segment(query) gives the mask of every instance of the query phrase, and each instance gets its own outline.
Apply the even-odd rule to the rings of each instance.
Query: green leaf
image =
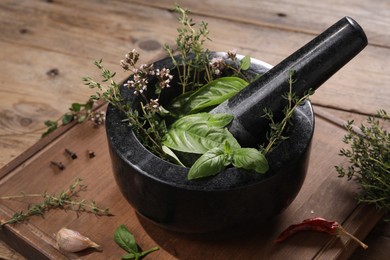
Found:
[[[62,124],[65,125],[66,125],[73,121],[74,117],[75,116],[71,113],[67,113],[63,115],[62,118]]]
[[[240,68],[241,70],[245,70],[249,69],[249,68],[251,64],[251,57],[248,55],[244,57],[240,62]]]
[[[235,150],[233,154],[233,165],[237,168],[243,168],[249,170],[254,170],[259,173],[264,173],[268,171],[269,167],[267,160],[263,154],[259,151],[257,149],[251,148],[241,148],[236,150]]]
[[[71,106],[70,110],[75,112],[79,112],[82,106],[80,103],[72,103]]]
[[[125,225],[120,225],[115,231],[114,236],[114,240],[119,246],[125,250],[130,253],[134,253],[134,254],[138,253],[138,247],[136,243],[135,239],[133,235],[127,228]]]
[[[168,107],[168,110],[175,114],[182,115],[184,115],[185,114],[183,110],[184,107],[189,98],[193,93],[193,91],[188,91],[178,96],[172,100]]]
[[[233,116],[226,114],[220,114],[198,113],[199,114],[189,115],[181,118],[171,125],[168,131],[163,138],[163,144],[170,148],[178,151],[198,154],[202,154],[215,147],[222,147],[227,141],[233,149],[241,148],[237,141],[229,131],[225,127],[233,118]]]
[[[47,120],[44,122],[45,126],[49,127],[47,128],[57,127],[58,125],[56,121],[48,120]]]
[[[93,108],[93,104],[94,104],[93,100],[89,100],[85,105],[85,110],[91,110]]]
[[[46,120],[44,123],[47,128],[46,132],[43,133],[42,136],[43,137],[47,136],[49,134],[58,128],[58,123],[55,121],[50,120]]]
[[[164,145],[162,145],[162,150],[169,156],[179,165],[185,167],[185,166],[176,155],[170,148]]]
[[[215,175],[224,170],[226,166],[230,164],[229,157],[225,154],[223,148],[217,147],[208,151],[201,156],[191,167],[187,177],[191,180],[194,179]]]
[[[192,94],[187,100],[182,108],[182,113],[186,114],[190,113],[191,114],[199,112],[207,108],[218,105],[235,95],[249,84],[244,80],[237,77],[223,77],[212,81],[207,84],[203,86]]]

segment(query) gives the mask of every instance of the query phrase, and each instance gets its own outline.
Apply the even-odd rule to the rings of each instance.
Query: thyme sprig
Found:
[[[142,141],[145,146],[154,153],[162,158],[166,156],[161,147],[161,139],[166,130],[165,122],[160,115],[164,113],[164,109],[158,103],[161,92],[164,88],[170,87],[169,84],[171,77],[168,69],[154,69],[152,65],[141,64],[139,67],[136,67],[139,55],[135,49],[126,54],[125,60],[120,61],[123,69],[131,71],[133,76],[123,86],[133,89],[135,95],[140,95],[142,99],[141,106],[143,113],[141,114],[136,110],[131,108],[131,104],[125,102],[120,92],[121,84],[117,83],[114,79],[116,73],[109,70],[104,67],[101,60],[95,61],[95,65],[101,72],[101,82],[96,81],[89,77],[83,77],[84,84],[97,91],[95,94],[90,96],[90,99],[96,101],[103,100],[111,104],[125,116],[125,120],[128,121],[133,130]],[[149,77],[156,75],[159,80],[156,86],[159,90],[155,99],[148,100],[145,94],[147,88]]]
[[[343,142],[349,145],[350,149],[341,148],[340,155],[348,158],[349,164],[346,168],[339,166],[335,166],[336,170],[340,177],[347,177],[349,180],[354,179],[359,185],[362,192],[357,197],[358,201],[375,205],[378,209],[383,210],[388,214],[390,213],[390,133],[386,131],[390,128],[390,117],[385,110],[379,110],[375,117],[367,117],[367,125],[361,124],[360,131],[355,131],[353,125],[354,121],[349,121],[345,127],[348,133],[343,137]]]
[[[287,105],[284,107],[283,112],[284,116],[281,121],[275,121],[274,116],[272,110],[268,109],[269,108],[264,109],[264,117],[270,121],[270,129],[267,133],[267,138],[268,142],[266,146],[260,148],[264,155],[268,154],[269,152],[281,142],[287,139],[289,137],[284,135],[286,128],[291,121],[291,119],[296,108],[300,105],[306,100],[313,94],[312,90],[307,91],[302,97],[298,97],[293,91],[293,87],[294,81],[293,77],[294,73],[294,70],[289,70],[289,91],[282,97],[287,101]]]
[[[77,178],[69,187],[66,191],[63,191],[57,194],[49,194],[45,192],[42,194],[31,194],[21,193],[20,195],[10,196],[4,196],[0,197],[1,200],[15,200],[36,197],[42,197],[43,199],[41,202],[32,204],[29,205],[27,211],[15,212],[11,218],[5,221],[1,221],[0,225],[3,226],[7,224],[11,224],[18,223],[24,221],[33,216],[41,216],[43,217],[46,212],[52,209],[70,210],[74,211],[78,214],[83,212],[90,213],[100,216],[109,216],[113,215],[110,213],[108,208],[102,208],[97,205],[95,201],[88,202],[85,200],[78,200],[74,198],[78,196],[79,192],[86,190],[87,186],[81,184],[82,180],[81,178]]]
[[[178,33],[176,40],[176,49],[166,44],[163,46],[172,60],[179,75],[180,83],[182,87],[182,93],[193,90],[197,88],[212,80],[211,70],[209,64],[209,50],[204,47],[204,43],[211,38],[209,38],[208,24],[202,21],[197,27],[196,23],[189,17],[189,10],[181,8],[179,5],[175,5],[175,10],[180,16],[178,19],[180,25],[177,29]],[[176,52],[180,54],[180,58],[175,57]]]

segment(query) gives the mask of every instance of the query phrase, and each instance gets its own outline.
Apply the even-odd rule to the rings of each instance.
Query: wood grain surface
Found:
[[[327,108],[328,113],[344,120],[353,118],[362,121],[365,115],[373,115],[377,109],[390,109],[390,2],[386,0],[347,0],[342,2],[333,0],[313,1],[308,0],[286,1],[257,1],[251,0],[179,1],[161,0],[157,1],[115,0],[1,0],[0,6],[0,164],[3,173],[1,181],[5,183],[18,173],[23,159],[28,164],[39,154],[51,148],[45,146],[46,141],[39,141],[45,120],[58,118],[66,111],[72,102],[84,102],[92,91],[82,84],[81,78],[85,76],[98,77],[98,71],[92,66],[93,60],[102,58],[109,68],[117,71],[119,81],[127,77],[117,64],[127,51],[136,48],[141,54],[141,62],[152,61],[164,55],[162,48],[164,43],[174,44],[178,16],[171,11],[175,1],[192,11],[195,21],[208,21],[212,40],[207,47],[212,50],[225,51],[236,48],[239,53],[250,55],[274,65],[344,16],[352,16],[367,33],[369,44],[361,53],[321,87],[311,99],[318,108]],[[352,259],[380,259],[390,253],[389,225],[379,224],[369,236],[366,242],[371,246],[367,251],[358,250]],[[163,243],[166,248],[173,244],[174,237]],[[139,236],[152,244],[147,235],[140,231]],[[12,187],[1,185],[0,190],[10,192]],[[57,188],[63,188],[66,182],[59,179]],[[63,129],[64,134],[68,134],[68,129]],[[108,164],[105,169],[111,171]],[[108,194],[114,197],[119,194]]]

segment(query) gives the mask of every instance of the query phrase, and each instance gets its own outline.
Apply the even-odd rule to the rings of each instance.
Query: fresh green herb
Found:
[[[98,83],[88,76],[84,78],[85,85],[96,90],[95,94],[91,96],[91,100],[103,100],[111,104],[125,115],[126,120],[128,121],[133,130],[147,148],[164,159],[166,156],[161,147],[161,140],[166,130],[165,122],[163,118],[166,111],[158,102],[162,90],[169,87],[170,80],[172,79],[169,69],[155,70],[152,65],[143,65],[136,67],[137,62],[139,58],[139,54],[135,49],[126,54],[125,59],[121,61],[122,68],[133,73],[132,78],[127,81],[123,86],[134,89],[134,94],[141,96],[141,104],[142,116],[138,111],[133,109],[129,103],[125,102],[120,92],[121,85],[114,81],[115,72],[113,73],[102,65],[102,60],[94,62],[101,71],[102,80]],[[158,90],[158,94],[156,98],[152,99],[148,99],[145,94],[149,78],[155,74],[159,80],[156,86]],[[104,84],[108,82],[110,84]]]
[[[141,259],[147,255],[155,251],[159,250],[159,248],[158,247],[154,247],[146,251],[141,251],[140,253],[140,250],[136,242],[134,235],[129,231],[125,225],[121,225],[115,230],[114,237],[114,241],[122,248],[128,252],[127,254],[123,255],[121,259],[134,259],[136,260]]]
[[[179,32],[176,41],[177,48],[173,48],[166,44],[164,47],[171,58],[179,75],[180,83],[182,87],[182,93],[194,90],[203,85],[205,81],[207,82],[212,80],[212,77],[209,65],[209,51],[203,47],[206,40],[210,40],[208,37],[209,32],[207,27],[208,23],[202,22],[198,27],[189,16],[189,11],[180,7],[179,5],[176,5],[174,10],[181,15],[178,19],[180,26],[177,30]],[[180,53],[180,58],[176,57],[175,53]]]
[[[250,56],[246,55],[248,56],[246,56],[241,60],[239,70],[248,70],[251,64],[251,60]]]
[[[266,159],[261,152],[253,148],[242,148],[232,134],[227,130],[226,126],[230,123],[233,118],[230,114],[222,114],[197,113],[192,115],[184,116],[172,124],[164,139],[164,145],[177,151],[196,154],[202,154],[192,166],[188,175],[188,179],[193,179],[216,175],[231,164],[236,167],[255,171],[261,173],[265,173],[268,169],[268,164]]]
[[[219,146],[209,150],[200,157],[192,166],[188,174],[188,179],[194,179],[206,177],[215,175],[219,173],[225,169],[228,165],[232,164],[237,168],[241,168],[249,170],[254,170],[259,173],[264,173],[268,171],[269,167],[268,163],[265,157],[261,152],[256,149],[252,148],[242,148],[240,147],[233,150],[230,146],[228,142],[226,142],[223,148]]]
[[[267,144],[260,147],[260,149],[264,155],[268,154],[269,152],[281,142],[287,139],[289,137],[284,135],[285,134],[285,130],[290,122],[293,115],[295,109],[299,106],[313,94],[313,91],[310,90],[300,98],[294,94],[293,90],[293,86],[294,80],[293,81],[294,70],[289,70],[289,90],[283,97],[287,100],[287,104],[283,110],[284,118],[280,121],[275,121],[273,116],[273,112],[269,109],[264,109],[264,117],[270,120],[270,129],[267,133]]]
[[[384,210],[387,214],[390,213],[390,133],[387,132],[390,126],[390,117],[384,110],[380,110],[375,117],[367,117],[367,125],[361,124],[360,131],[353,128],[353,121],[349,121],[346,126],[347,134],[343,137],[343,142],[350,145],[350,149],[340,149],[340,155],[348,158],[350,165],[346,168],[339,166],[335,166],[340,178],[346,176],[350,181],[353,177],[362,191],[358,196],[358,201],[375,205],[379,209]],[[387,128],[384,127],[387,122]]]
[[[197,113],[206,109],[220,104],[226,100],[237,94],[237,93],[248,85],[248,82],[240,78],[236,77],[223,77],[212,81],[204,85],[196,91],[186,95],[182,95],[175,99],[171,106],[177,110],[172,112],[181,115]]]
[[[10,200],[23,199],[27,197],[42,197],[43,201],[42,202],[29,205],[28,210],[14,213],[14,214],[9,220],[1,221],[1,226],[8,224],[18,223],[26,220],[32,216],[43,216],[47,210],[61,208],[59,209],[76,211],[78,213],[84,212],[91,213],[95,215],[101,215],[110,216],[109,209],[107,208],[102,208],[98,207],[95,201],[89,202],[89,203],[84,200],[78,200],[73,197],[77,197],[79,192],[86,190],[86,186],[81,184],[82,179],[77,178],[74,183],[69,186],[68,190],[63,191],[56,195],[52,195],[47,193],[39,194],[28,194],[22,193],[21,195],[11,196],[6,196],[0,197],[1,200]]]
[[[46,120],[44,123],[47,128],[47,129],[42,135],[43,138],[58,128],[60,121],[62,125],[66,125],[76,120],[80,123],[86,121],[84,120],[92,118],[94,114],[92,110],[94,104],[93,100],[89,100],[85,103],[72,103],[70,107],[68,112],[63,115],[58,119],[54,121],[55,120]]]
[[[164,138],[163,144],[168,147],[177,151],[198,154],[203,154],[211,149],[222,145],[227,142],[234,147],[240,147],[237,141],[225,127],[225,126],[229,124],[233,118],[233,116],[226,114],[197,113],[192,115],[185,116],[179,119],[172,124]]]
[[[174,151],[199,155],[198,160],[191,167],[189,174],[190,179],[214,175],[229,165],[262,173],[268,171],[268,164],[265,155],[280,142],[286,139],[285,130],[293,114],[294,109],[302,103],[311,93],[299,98],[294,95],[292,89],[292,72],[290,76],[290,90],[285,97],[289,102],[284,111],[285,118],[280,122],[274,122],[271,110],[265,110],[265,116],[271,120],[271,129],[267,136],[268,142],[265,146],[261,146],[260,151],[250,148],[242,148],[226,127],[234,117],[230,115],[213,115],[206,113],[211,109],[232,97],[240,91],[250,82],[259,76],[244,72],[250,68],[251,62],[250,56],[246,56],[241,59],[237,58],[236,51],[229,51],[226,57],[214,57],[210,60],[210,52],[203,46],[208,39],[207,23],[202,22],[198,27],[189,16],[189,11],[177,5],[175,9],[180,15],[176,49],[165,44],[165,48],[175,67],[171,68],[154,69],[153,64],[137,66],[139,55],[136,50],[129,51],[120,63],[122,68],[132,73],[130,78],[122,86],[113,80],[115,74],[104,67],[101,60],[94,63],[101,71],[102,81],[98,82],[88,77],[84,78],[85,85],[96,90],[95,94],[90,97],[90,101],[103,100],[111,104],[122,113],[143,145],[153,153],[163,159],[170,160],[180,165],[184,165]],[[161,93],[170,86],[172,78],[171,69],[176,71],[182,94],[175,98],[164,109],[159,102]],[[85,110],[86,106],[74,102],[71,107],[71,113],[63,118],[63,123],[74,121],[75,115]],[[131,89],[137,97],[138,104],[132,104],[121,96],[121,87]],[[154,95],[146,94],[152,78],[157,78]],[[57,122],[47,121],[47,127],[51,131],[57,127]],[[167,122],[173,122],[170,126]]]

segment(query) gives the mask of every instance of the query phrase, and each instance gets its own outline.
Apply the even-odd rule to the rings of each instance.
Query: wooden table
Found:
[[[1,0],[0,5],[0,147],[0,195],[10,195],[25,192],[59,191],[67,188],[75,177],[82,177],[89,190],[82,196],[110,207],[114,217],[96,217],[83,213],[79,218],[72,212],[50,211],[45,218],[35,217],[28,222],[2,228],[0,238],[26,257],[72,258],[76,255],[64,255],[54,248],[51,234],[65,225],[84,233],[103,245],[103,252],[88,251],[78,256],[90,259],[119,258],[123,251],[113,243],[112,236],[116,226],[126,223],[131,229],[143,249],[156,245],[162,248],[147,259],[230,259],[258,259],[265,258],[282,259],[287,256],[299,259],[345,259],[353,255],[353,259],[383,259],[390,254],[390,226],[380,222],[381,214],[370,207],[356,206],[354,196],[356,189],[353,183],[338,178],[332,166],[346,161],[337,155],[344,131],[339,125],[353,118],[359,123],[379,109],[390,110],[390,2],[386,0],[333,1],[329,0],[318,1],[300,0],[288,2],[276,1],[225,1],[176,1],[192,11],[194,20],[208,22],[212,40],[208,45],[208,49],[225,51],[237,48],[239,53],[247,54],[272,64],[277,63],[344,16],[351,16],[363,27],[368,36],[369,46],[321,87],[312,98],[316,115],[316,130],[308,176],[298,197],[289,208],[266,228],[257,230],[255,234],[238,235],[236,240],[205,241],[162,230],[136,215],[123,199],[113,180],[103,128],[92,130],[90,124],[78,125],[62,128],[47,138],[40,140],[44,120],[57,118],[66,112],[71,102],[84,102],[92,91],[82,85],[81,76],[98,77],[98,72],[92,65],[93,60],[102,58],[107,66],[118,72],[118,80],[127,77],[118,66],[118,62],[128,50],[135,48],[140,51],[142,62],[152,61],[164,55],[162,47],[164,43],[174,44],[177,23],[172,1],[100,0]],[[360,238],[364,238],[374,228],[366,240],[370,249],[354,251],[357,245],[347,239],[336,239],[323,234],[302,234],[279,246],[272,245],[273,236],[290,224],[315,215],[319,215],[339,221]],[[67,160],[63,152],[66,147],[75,149],[81,156],[76,161],[67,161],[66,171],[54,173],[48,162],[55,159]],[[9,201],[0,203],[0,216],[7,219],[14,210],[22,210],[26,205]],[[0,257],[18,259],[22,257],[2,245]],[[91,162],[85,155],[87,149],[95,149],[97,155]]]

